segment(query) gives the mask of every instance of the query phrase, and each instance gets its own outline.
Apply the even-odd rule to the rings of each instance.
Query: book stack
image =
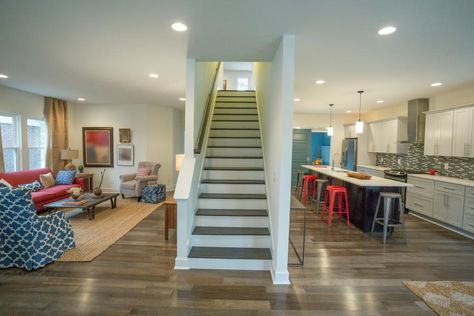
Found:
[[[77,206],[87,203],[87,201],[85,200],[80,200],[76,201],[67,201],[63,203],[64,205]]]

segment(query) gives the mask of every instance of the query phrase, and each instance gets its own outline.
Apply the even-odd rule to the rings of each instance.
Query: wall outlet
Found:
[[[444,169],[448,170],[449,168],[449,162],[445,162],[444,165]]]

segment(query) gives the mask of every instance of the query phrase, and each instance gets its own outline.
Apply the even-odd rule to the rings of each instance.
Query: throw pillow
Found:
[[[13,186],[5,180],[4,179],[0,179],[0,187],[3,187],[12,188]]]
[[[55,186],[55,180],[52,174],[51,173],[47,173],[47,174],[40,175],[40,181],[44,188],[48,188],[54,186]]]
[[[142,177],[150,175],[151,169],[149,168],[138,168],[138,171],[136,177]]]
[[[38,181],[36,180],[31,183],[23,184],[18,185],[19,188],[22,188],[30,190],[33,192],[39,191],[39,190],[43,189],[43,187],[41,183]]]
[[[56,178],[56,184],[59,185],[69,185],[73,184],[76,172],[75,170],[60,170],[57,175]]]

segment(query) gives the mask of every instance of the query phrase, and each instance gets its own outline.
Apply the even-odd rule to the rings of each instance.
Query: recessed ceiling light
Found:
[[[296,98],[295,97],[294,102],[299,102],[302,100],[300,98]]]
[[[432,83],[431,86],[434,87],[440,86],[443,84],[440,82],[434,82],[436,83]]]
[[[181,101],[186,101],[186,99],[182,97],[178,99]]]
[[[346,110],[346,113],[352,113],[352,110]]]
[[[387,26],[382,28],[378,31],[379,36],[380,35],[387,35],[393,33],[397,30],[397,28],[393,26]]]
[[[85,99],[83,98],[77,98],[78,101],[85,101]]]
[[[180,22],[176,22],[171,25],[172,29],[178,32],[183,32],[187,30],[188,29],[186,25]]]
[[[380,103],[378,104],[384,103],[384,100],[377,100],[376,103]]]
[[[148,76],[151,78],[158,78],[159,76],[159,75],[154,73],[150,73]]]
[[[317,80],[315,83],[319,85],[326,83],[325,82],[325,80]]]
[[[9,77],[7,76],[8,75],[0,74],[0,78],[5,79],[7,79]]]

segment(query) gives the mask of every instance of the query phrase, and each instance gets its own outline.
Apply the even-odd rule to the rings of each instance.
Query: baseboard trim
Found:
[[[474,234],[472,235],[471,235],[467,232],[459,228],[455,228],[443,223],[439,222],[435,219],[429,218],[428,217],[418,213],[415,212],[417,211],[410,210],[409,214],[426,221],[438,226],[439,226],[451,231],[468,238],[474,240]]]
[[[175,265],[174,269],[177,270],[188,270],[190,269],[189,262],[188,258],[178,258],[178,256],[175,260]]]
[[[272,280],[274,285],[291,285],[291,283],[289,277],[289,273],[288,271],[278,272],[275,271],[273,267],[271,270],[271,274]]]

